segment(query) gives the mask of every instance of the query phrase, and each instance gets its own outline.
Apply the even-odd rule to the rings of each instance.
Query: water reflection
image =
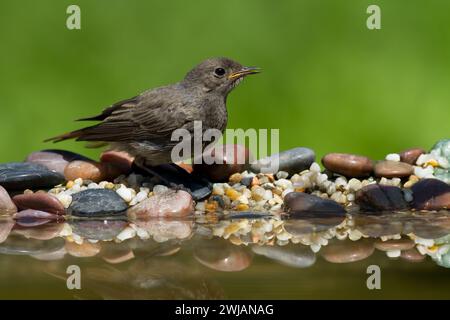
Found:
[[[448,212],[420,213],[396,213],[380,216],[358,214],[345,217],[321,217],[307,216],[284,220],[274,216],[245,214],[221,217],[210,215],[188,220],[155,219],[130,221],[113,219],[109,220],[70,220],[63,222],[45,220],[20,222],[9,219],[0,219],[0,251],[2,261],[12,256],[27,256],[37,262],[28,264],[36,272],[45,272],[61,281],[61,286],[65,286],[66,269],[69,264],[76,264],[83,268],[83,284],[89,290],[73,293],[79,298],[121,298],[176,299],[224,298],[224,291],[212,275],[223,273],[247,272],[253,264],[270,263],[296,269],[313,268],[318,261],[334,264],[350,264],[367,259],[376,253],[391,261],[397,259],[415,264],[430,261],[441,267],[450,268],[450,216]],[[8,268],[11,279],[29,274],[29,268]]]

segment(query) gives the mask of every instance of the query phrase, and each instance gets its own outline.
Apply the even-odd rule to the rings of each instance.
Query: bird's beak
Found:
[[[252,74],[256,74],[261,72],[261,69],[257,67],[243,67],[242,69],[236,72],[231,73],[228,77],[229,80],[236,79]]]

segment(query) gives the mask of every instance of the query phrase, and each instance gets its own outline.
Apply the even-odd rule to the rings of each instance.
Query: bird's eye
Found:
[[[224,68],[219,68],[221,67],[217,68],[214,71],[215,75],[219,76],[223,76],[226,72]]]

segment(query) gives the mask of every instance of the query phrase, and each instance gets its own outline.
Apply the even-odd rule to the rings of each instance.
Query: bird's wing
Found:
[[[146,93],[135,98],[125,100],[125,103],[118,103],[104,110],[100,115],[85,120],[102,120],[98,124],[78,130],[54,138],[48,139],[56,142],[68,139],[75,138],[79,141],[98,141],[113,142],[142,141],[146,140],[153,141],[165,141],[171,134],[173,130],[184,127],[198,116],[193,105],[184,95],[172,90],[159,90],[154,92]],[[191,110],[195,112],[188,112]]]

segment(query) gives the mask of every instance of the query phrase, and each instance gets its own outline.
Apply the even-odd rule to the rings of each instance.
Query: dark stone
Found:
[[[128,222],[124,220],[113,219],[103,220],[91,220],[93,219],[86,220],[72,219],[67,222],[72,228],[72,232],[86,239],[96,240],[107,241],[114,239],[128,224]]]
[[[367,177],[372,173],[373,169],[373,165],[372,161],[368,157],[350,154],[335,153],[331,153],[326,155],[322,159],[322,163],[326,169],[332,172],[340,174],[349,177]]]
[[[318,217],[303,217],[301,214],[297,215],[292,216],[288,218],[290,219],[284,220],[284,229],[289,233],[295,236],[301,236],[325,231],[337,226],[345,220],[345,216],[340,214],[339,215],[327,214],[326,216]]]
[[[382,185],[372,184],[368,185],[357,191],[355,201],[360,207],[361,211],[377,212],[386,211],[399,210],[403,210],[408,208],[408,203],[405,201],[402,190],[400,188],[393,186],[388,186]]]
[[[211,194],[212,190],[212,185],[205,179],[194,174],[191,174],[182,168],[175,164],[165,164],[152,167],[151,166],[151,170],[155,172],[159,178],[161,178],[166,181],[161,181],[164,185],[167,180],[170,184],[175,185],[183,186],[192,196],[195,201],[203,199],[207,197]],[[142,169],[137,166],[133,163],[132,171],[138,174],[145,176],[149,176],[149,173]]]
[[[314,151],[308,148],[300,147],[287,150],[282,152],[259,160],[255,163],[251,165],[251,171],[258,173],[260,172],[265,173],[275,173],[279,171],[283,171],[287,172],[292,175],[293,174],[298,173],[306,169],[308,169],[315,160],[315,155]]]
[[[254,178],[255,177],[249,176],[247,177],[242,178],[241,182],[240,183],[245,186],[248,187],[250,187]]]
[[[433,210],[450,209],[450,185],[444,182],[437,179],[423,179],[418,182],[412,186],[413,196],[413,208],[420,210]]]
[[[128,207],[127,203],[114,191],[106,189],[89,189],[73,194],[72,197],[72,202],[68,209],[68,213],[75,216],[88,217],[108,216],[125,215]]]
[[[291,217],[294,217],[298,215],[301,217],[311,216],[314,217],[322,215],[345,215],[346,211],[341,205],[336,202],[332,200],[327,199],[323,199],[317,196],[301,192],[292,192],[287,194],[284,198],[284,204]]]
[[[22,190],[26,189],[49,188],[53,187],[65,181],[64,176],[47,168],[39,164],[31,163],[6,163],[4,164],[0,164],[0,183],[6,190]]]

